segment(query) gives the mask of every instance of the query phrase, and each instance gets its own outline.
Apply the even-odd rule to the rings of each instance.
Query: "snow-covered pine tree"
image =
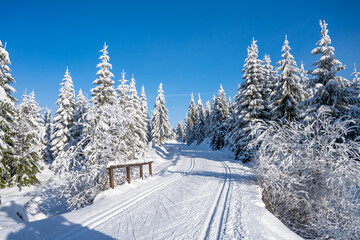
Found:
[[[206,122],[205,121],[205,113],[201,99],[200,94],[199,95],[196,110],[196,121],[194,127],[194,135],[195,139],[197,142],[197,144],[199,144],[203,142],[206,136],[205,133]]]
[[[183,140],[183,130],[182,121],[179,121],[176,126],[176,131],[175,129],[176,134],[176,138],[178,142],[179,141],[182,142]]]
[[[331,40],[328,34],[327,23],[320,20],[321,31],[320,33],[321,37],[317,44],[319,46],[312,50],[312,55],[320,55],[320,59],[313,64],[316,68],[309,72],[314,76],[310,83],[316,88],[314,96],[301,104],[303,111],[300,115],[307,121],[313,122],[315,112],[322,111],[330,113],[332,117],[337,118],[345,114],[348,114],[351,105],[356,104],[358,101],[357,91],[353,88],[349,87],[351,84],[348,80],[342,77],[336,76],[339,71],[345,69],[345,67],[335,56],[334,51],[335,51],[334,47],[330,46]]]
[[[70,146],[75,146],[82,140],[83,136],[83,132],[86,124],[86,115],[90,107],[89,101],[86,98],[81,89],[80,89],[78,93],[77,98],[75,104],[74,111],[73,124],[70,130],[71,138],[70,142]]]
[[[300,83],[305,91],[307,92],[308,98],[311,98],[314,94],[314,90],[313,86],[311,86],[308,76],[308,71],[306,70],[305,69],[303,62],[301,62],[300,70],[299,71]]]
[[[360,82],[360,79],[359,74],[360,74],[357,70],[357,67],[355,63],[354,64],[354,69],[352,73],[350,74],[355,77],[353,77],[353,82]]]
[[[139,156],[143,156],[145,149],[145,147],[148,141],[147,130],[148,130],[146,121],[144,121],[144,114],[141,108],[140,101],[137,92],[136,88],[135,79],[133,75],[132,76],[129,91],[129,102],[128,100],[129,105],[126,105],[126,113],[130,115],[128,116],[133,118],[133,124],[132,129],[134,138],[131,142],[131,148],[133,149],[131,158],[133,159]]]
[[[151,123],[152,129],[152,139],[155,140],[155,143],[161,146],[163,140],[165,140],[172,136],[172,132],[168,119],[168,111],[165,106],[165,98],[163,94],[162,83],[160,83],[157,98],[155,102],[154,109],[152,113]]]
[[[151,139],[151,127],[148,112],[148,106],[147,99],[144,86],[142,86],[141,94],[140,99],[140,106],[142,114],[143,121],[146,123],[147,129],[147,141],[148,143]]]
[[[283,59],[276,64],[280,65],[277,70],[280,72],[278,88],[277,86],[276,90],[276,94],[272,100],[271,107],[272,119],[278,121],[282,121],[286,120],[288,121],[297,120],[299,112],[298,104],[307,98],[307,94],[300,83],[300,79],[298,75],[299,71],[300,70],[296,67],[296,63],[293,56],[290,53],[291,47],[290,49],[289,43],[285,35],[285,40],[282,49],[283,54],[282,55]]]
[[[16,132],[15,134],[14,128],[16,124],[16,116],[14,104],[17,100],[10,94],[17,92],[11,85],[15,81],[10,72],[11,70],[9,66],[11,64],[8,52],[6,50],[1,41],[0,42],[0,188],[12,185],[11,178],[14,173],[13,160],[14,162],[15,149],[14,145]]]
[[[98,107],[106,103],[113,104],[116,102],[116,93],[114,89],[114,81],[111,79],[115,76],[109,71],[112,69],[112,65],[108,62],[110,58],[108,55],[108,51],[107,50],[108,47],[105,42],[103,49],[99,51],[103,54],[98,58],[102,61],[97,65],[97,68],[100,68],[97,73],[98,77],[93,83],[93,84],[97,85],[95,88],[91,89],[92,97],[91,101],[93,102],[96,107]]]
[[[275,78],[276,72],[272,69],[274,68],[271,64],[271,59],[269,55],[267,54],[264,55],[263,64],[264,80],[266,85],[266,89],[265,89],[267,97],[267,101],[269,101],[269,103],[274,96],[275,96],[276,92],[275,90],[277,86],[277,81],[276,76]]]
[[[191,94],[190,105],[189,104],[188,114],[188,118],[186,124],[186,142],[189,146],[190,145],[195,141],[194,132],[194,128],[196,120],[196,107],[193,94]]]
[[[22,102],[18,108],[17,121],[16,132],[17,130],[16,153],[16,157],[13,166],[15,168],[16,172],[13,178],[21,192],[23,186],[27,186],[36,184],[40,182],[35,175],[40,171],[40,163],[44,148],[41,140],[44,127],[41,117],[41,109],[35,101],[34,92],[33,92],[28,95],[24,93]]]
[[[211,106],[209,101],[206,101],[205,108],[205,136],[208,137],[209,137],[210,131],[210,123],[211,119],[210,121],[211,113]]]
[[[44,161],[48,163],[52,163],[53,159],[53,157],[51,149],[52,145],[51,146],[51,141],[53,134],[53,122],[51,114],[51,111],[48,109],[45,110],[44,119],[44,125],[45,131],[44,140],[45,148]]]
[[[263,68],[261,64],[262,61],[258,59],[258,48],[254,39],[253,40],[251,45],[248,49],[248,52],[243,71],[244,72],[243,79],[245,80],[239,87],[238,93],[235,97],[235,102],[236,106],[229,124],[230,131],[227,138],[232,150],[235,152],[236,158],[244,162],[251,161],[255,153],[254,148],[247,146],[252,139],[250,134],[253,124],[260,120],[269,119],[268,103],[266,98]]]
[[[182,141],[185,143],[187,138],[186,139],[187,129],[188,118],[186,113],[185,115],[183,127],[182,134],[183,134],[182,138],[183,137]]]
[[[122,79],[120,80],[120,84],[117,88],[118,97],[118,101],[119,107],[123,110],[125,110],[125,105],[126,105],[128,101],[129,89],[129,85],[128,85],[125,83],[129,81],[125,79],[126,72],[125,74],[125,72],[123,68],[121,75],[122,73]]]
[[[75,93],[72,79],[69,72],[67,67],[63,80],[61,84],[59,98],[56,103],[58,107],[54,117],[54,132],[52,142],[52,146],[51,150],[53,153],[54,162],[52,164],[52,168],[54,169],[58,168],[63,165],[60,155],[63,155],[68,148],[71,137],[70,132],[73,122],[74,113],[75,97]]]
[[[210,135],[209,133],[210,141],[210,145],[214,150],[218,150],[224,147],[225,145],[225,136],[227,132],[227,123],[229,115],[229,111],[225,92],[221,84],[220,86],[217,97],[215,98],[211,112],[210,127]]]

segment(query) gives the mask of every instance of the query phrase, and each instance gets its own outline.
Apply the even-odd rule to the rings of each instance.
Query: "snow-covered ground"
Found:
[[[272,239],[276,240],[285,239],[302,239],[285,227],[279,220],[266,210],[261,198],[260,190],[255,181],[254,173],[250,165],[245,165],[233,160],[232,155],[221,151],[213,152],[204,145],[198,146],[189,146],[173,141],[165,144],[162,148],[156,147],[149,152],[147,159],[154,160],[153,171],[155,176],[139,180],[105,191],[96,198],[94,204],[79,210],[41,219],[57,212],[65,211],[61,201],[57,201],[51,186],[55,189],[57,178],[52,176],[50,171],[43,174],[43,187],[36,187],[26,188],[24,193],[16,193],[13,189],[1,190],[2,202],[0,210],[0,239],[252,239]],[[17,209],[21,209],[23,215],[31,216],[28,220],[33,222],[23,223],[16,213]],[[26,211],[33,211],[27,215]],[[145,167],[144,174],[148,173]]]

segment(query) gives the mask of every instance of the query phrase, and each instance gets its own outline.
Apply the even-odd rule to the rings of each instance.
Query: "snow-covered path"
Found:
[[[155,162],[155,176],[142,181],[138,180],[131,184],[107,191],[92,205],[79,210],[39,221],[13,226],[0,230],[0,235],[8,239],[300,239],[265,209],[261,200],[260,191],[256,185],[252,169],[233,160],[225,152],[215,152],[202,147],[191,147],[173,142],[166,145],[168,154],[164,154],[157,167]]]

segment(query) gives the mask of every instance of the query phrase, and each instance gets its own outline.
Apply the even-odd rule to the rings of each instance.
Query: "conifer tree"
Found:
[[[308,76],[308,72],[305,68],[303,63],[301,63],[300,70],[299,69],[300,84],[301,84],[303,89],[307,92],[308,98],[312,97],[314,94],[314,90],[313,86],[311,86]]]
[[[209,137],[210,131],[210,124],[211,110],[211,106],[209,101],[206,101],[205,110],[205,136],[208,137]]]
[[[52,146],[51,150],[53,153],[54,161],[53,165],[56,162],[61,165],[61,159],[57,158],[67,150],[69,146],[69,142],[71,138],[70,130],[72,126],[73,122],[74,113],[75,97],[75,93],[73,84],[72,79],[69,72],[67,67],[63,80],[61,84],[59,98],[56,103],[58,106],[54,119],[54,132],[52,142]]]
[[[250,134],[251,130],[253,124],[260,120],[265,120],[269,118],[268,104],[266,100],[264,77],[263,68],[261,64],[262,61],[258,59],[258,48],[254,39],[253,40],[251,46],[248,50],[248,54],[244,66],[243,73],[244,71],[243,79],[245,80],[239,87],[237,95],[235,97],[235,102],[236,106],[234,110],[229,123],[230,130],[229,135],[227,138],[232,150],[235,152],[236,158],[244,162],[250,161],[254,155],[254,149],[248,145],[252,138]]]
[[[327,23],[320,20],[321,31],[320,33],[321,37],[317,44],[319,46],[312,50],[312,55],[319,55],[320,59],[314,63],[315,69],[309,72],[314,76],[311,80],[311,84],[316,87],[315,93],[313,97],[303,102],[302,106],[303,110],[301,116],[307,121],[313,122],[316,111],[317,112],[322,111],[329,113],[332,117],[337,118],[344,114],[347,114],[352,105],[358,103],[357,91],[352,91],[355,89],[349,88],[350,82],[346,79],[335,75],[346,67],[335,57],[334,51],[335,51],[334,47],[330,46],[331,40],[328,34]]]
[[[188,145],[190,145],[195,141],[194,134],[194,128],[196,120],[196,108],[193,93],[191,96],[190,103],[188,111],[188,117],[186,125],[186,141]]]
[[[218,94],[213,103],[212,112],[211,110],[210,129],[210,145],[214,150],[218,150],[224,147],[225,145],[225,136],[227,132],[227,128],[226,123],[228,119],[229,115],[229,111],[225,92],[221,84],[219,89]]]
[[[157,98],[155,102],[154,109],[152,113],[151,123],[152,129],[152,139],[156,141],[154,142],[160,146],[161,146],[163,140],[165,140],[172,136],[172,132],[168,119],[168,111],[165,106],[165,98],[163,94],[164,91],[162,89],[162,83],[160,83]]]
[[[45,110],[44,119],[44,125],[45,131],[44,140],[45,148],[44,161],[48,163],[50,163],[53,161],[53,157],[51,149],[52,145],[51,146],[51,141],[53,134],[53,122],[51,114],[51,111],[48,109]]]
[[[40,167],[41,156],[43,152],[43,148],[41,138],[41,133],[43,130],[43,124],[40,115],[41,109],[36,102],[34,96],[33,92],[28,95],[25,93],[23,96],[23,102],[19,105],[18,110],[16,132],[17,130],[16,153],[16,159],[13,164],[16,172],[13,178],[21,192],[23,186],[27,186],[39,183],[36,175],[40,170],[39,165]]]
[[[187,128],[188,118],[186,113],[185,115],[183,127],[182,133],[183,133],[182,139],[183,137],[182,141],[185,142],[187,141],[186,135],[187,133]]]
[[[118,97],[118,103],[120,107],[120,109],[125,110],[125,106],[128,101],[129,89],[129,85],[126,84],[126,82],[129,81],[125,79],[126,72],[125,74],[124,68],[121,74],[122,74],[122,79],[120,80],[120,84],[117,89]]]
[[[135,79],[132,75],[129,91],[129,100],[128,102],[129,104],[126,110],[126,111],[129,115],[129,117],[132,117],[134,125],[132,126],[134,139],[132,141],[133,153],[132,157],[135,158],[135,154],[143,154],[148,140],[147,133],[147,124],[144,120],[144,113],[142,109],[141,108],[140,101],[137,93],[135,81]]]
[[[198,144],[202,143],[205,137],[205,128],[206,124],[205,113],[201,99],[200,94],[199,95],[196,110],[196,121],[194,127],[194,138],[196,139],[197,143]]]
[[[176,134],[176,138],[177,140],[182,142],[183,140],[183,132],[182,121],[179,121],[176,126],[176,131],[175,129]]]
[[[263,61],[264,65],[263,63],[264,80],[266,85],[266,89],[265,89],[267,97],[267,101],[271,101],[271,99],[275,96],[276,92],[275,90],[277,86],[277,82],[275,77],[276,73],[273,69],[274,68],[271,64],[271,60],[269,55],[265,54]]]
[[[78,93],[74,109],[73,124],[70,130],[71,136],[71,140],[70,144],[71,146],[75,146],[81,141],[83,137],[83,132],[86,124],[86,115],[90,107],[88,101],[84,95],[81,89],[80,89]]]
[[[13,184],[11,178],[14,174],[15,169],[13,165],[13,161],[15,160],[15,140],[16,133],[14,130],[16,123],[16,115],[14,103],[18,101],[10,94],[17,92],[10,84],[14,83],[15,81],[10,72],[11,70],[9,66],[11,64],[9,54],[6,50],[1,41],[0,42],[0,189],[6,186],[10,186]]]
[[[140,101],[140,106],[142,114],[143,121],[144,121],[147,127],[146,132],[147,130],[147,141],[148,143],[151,139],[151,129],[148,112],[148,106],[147,99],[144,86],[142,86]]]
[[[360,79],[359,74],[360,74],[357,70],[357,67],[355,63],[354,64],[354,69],[351,75],[354,76],[353,79],[354,84],[355,82],[358,83],[360,82]]]
[[[306,99],[307,95],[303,89],[298,76],[299,70],[296,66],[296,63],[293,56],[290,53],[291,47],[290,49],[289,43],[285,35],[285,40],[282,49],[283,54],[282,55],[283,59],[276,64],[280,65],[277,70],[280,72],[278,88],[277,86],[276,90],[276,94],[272,100],[271,109],[272,107],[272,119],[275,120],[288,120],[286,121],[296,120],[299,113],[298,103]]]
[[[114,104],[116,101],[116,94],[114,88],[114,81],[111,79],[115,76],[109,71],[112,69],[112,65],[108,62],[110,58],[108,55],[108,51],[107,50],[108,47],[105,42],[103,49],[99,51],[103,54],[98,58],[102,61],[97,65],[97,68],[100,68],[97,73],[98,77],[93,83],[93,84],[97,85],[95,88],[91,89],[92,97],[91,101],[95,104],[94,105],[98,107],[104,104]]]

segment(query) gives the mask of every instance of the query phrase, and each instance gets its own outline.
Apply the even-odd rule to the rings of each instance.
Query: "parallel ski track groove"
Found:
[[[209,239],[211,230],[215,227],[217,228],[217,238],[215,239],[220,239],[221,232],[222,228],[222,225],[226,209],[226,206],[228,199],[230,191],[231,181],[231,169],[228,165],[228,164],[223,161],[219,161],[223,166],[225,170],[225,178],[222,186],[217,196],[212,205],[212,210],[209,215],[211,216],[209,216],[202,233],[199,239]],[[215,217],[219,211],[221,211],[221,216],[220,221],[218,224]],[[222,210],[220,205],[222,200],[224,200],[223,203]],[[224,230],[225,232],[225,228],[224,226]],[[223,192],[226,191],[226,193]]]
[[[194,169],[195,163],[194,158],[190,156],[190,164],[188,168],[181,174],[171,177],[170,176],[168,180],[145,191],[141,194],[120,204],[114,208],[111,208],[99,214],[94,217],[90,218],[81,224],[81,226],[75,228],[61,235],[54,238],[54,240],[67,239],[76,239],[83,234],[88,231],[94,228],[111,219],[118,214],[123,211],[139,202],[145,198],[158,191],[170,184],[176,181],[192,171]]]

